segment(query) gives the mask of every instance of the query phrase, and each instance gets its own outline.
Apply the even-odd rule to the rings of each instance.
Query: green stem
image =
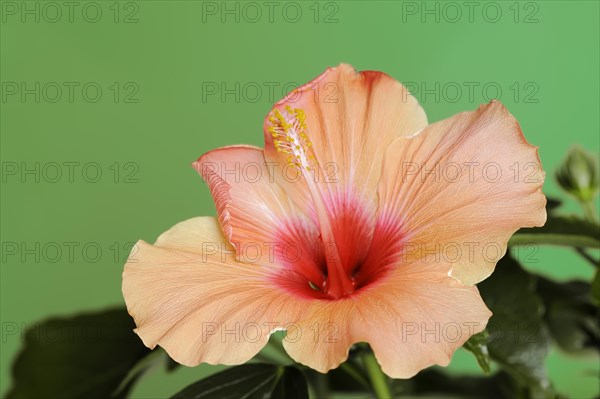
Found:
[[[347,362],[340,365],[340,369],[347,373],[350,376],[366,388],[369,389],[370,385],[366,378],[352,365]]]
[[[317,398],[330,398],[327,376],[318,372],[314,372],[311,379],[312,380],[315,396]]]
[[[362,353],[361,357],[371,381],[372,387],[377,399],[388,399],[392,398],[389,388],[387,384],[386,377],[383,373],[372,351],[364,349]]]
[[[581,201],[580,203],[583,209],[585,217],[589,222],[593,223],[597,223],[596,213],[594,203],[591,199],[590,201]],[[600,267],[600,262],[588,253],[585,248],[575,247],[576,251],[585,259],[595,267]]]
[[[253,358],[261,362],[272,363],[272,364],[281,365],[282,362],[281,359],[270,356],[267,354],[260,352]]]
[[[277,353],[286,358],[289,358],[289,356],[285,350],[282,343],[277,341],[274,339],[270,341],[269,344]]]
[[[274,362],[277,364],[281,364],[285,365],[290,363],[292,360],[285,350],[281,342],[272,336],[269,342],[265,348],[259,354],[270,358]]]
[[[508,244],[509,246],[538,244],[539,245],[554,245],[571,247],[590,248],[600,248],[600,244],[598,240],[592,237],[581,235],[578,236],[570,234],[550,233],[515,233],[510,239]]]
[[[593,201],[588,201],[584,202],[581,202],[581,203],[586,219],[592,222],[596,222],[597,220],[596,216],[596,212]]]
[[[596,267],[600,267],[600,261],[596,259],[587,252],[584,248],[579,248],[580,247],[576,248],[576,250],[579,254],[591,264]]]

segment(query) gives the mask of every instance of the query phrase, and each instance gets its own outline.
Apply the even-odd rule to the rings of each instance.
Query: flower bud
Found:
[[[592,201],[599,187],[599,178],[598,165],[594,156],[588,153],[576,145],[569,152],[565,160],[556,173],[556,177],[558,182],[563,189],[574,196],[579,200],[583,202]]]

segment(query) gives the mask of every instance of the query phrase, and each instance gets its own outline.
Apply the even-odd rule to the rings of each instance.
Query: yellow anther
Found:
[[[288,163],[299,168],[303,168],[310,169],[314,163],[315,158],[313,153],[309,149],[312,145],[308,137],[306,130],[306,116],[303,110],[299,109],[294,109],[288,105],[283,110],[277,109],[273,110],[268,120],[271,124],[267,131],[273,136],[273,144],[276,150],[290,155]]]

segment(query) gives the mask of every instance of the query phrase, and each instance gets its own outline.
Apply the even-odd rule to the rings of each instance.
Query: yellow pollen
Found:
[[[309,169],[315,165],[315,158],[310,149],[312,145],[308,137],[306,125],[306,116],[303,110],[297,108],[293,109],[288,105],[283,110],[275,109],[271,114],[268,119],[272,125],[268,128],[268,132],[272,135],[275,149],[279,152],[289,154],[288,163],[291,166],[295,166],[300,168]]]

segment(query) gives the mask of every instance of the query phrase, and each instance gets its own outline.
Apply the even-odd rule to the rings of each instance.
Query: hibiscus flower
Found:
[[[346,64],[329,70],[276,103],[264,122],[265,147],[233,146],[216,149],[201,156],[193,165],[210,187],[219,218],[199,217],[179,223],[161,235],[153,245],[139,240],[123,272],[123,292],[129,313],[134,317],[140,339],[151,349],[160,344],[174,360],[190,367],[202,363],[231,365],[244,363],[257,354],[267,343],[272,332],[286,329],[283,346],[292,359],[323,373],[344,363],[353,344],[367,342],[384,372],[392,378],[408,378],[429,365],[448,365],[452,355],[470,336],[483,330],[491,314],[474,285],[489,276],[506,250],[507,241],[518,228],[544,225],[546,219],[545,198],[541,191],[544,175],[535,147],[527,143],[515,118],[497,101],[430,125],[422,108],[404,86],[382,72],[357,72]]]

